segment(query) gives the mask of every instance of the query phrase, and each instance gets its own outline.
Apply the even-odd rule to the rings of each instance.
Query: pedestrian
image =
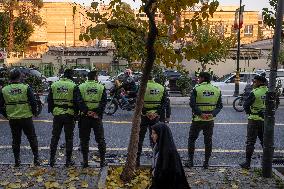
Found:
[[[151,126],[159,122],[162,110],[163,110],[166,102],[166,97],[167,97],[165,88],[161,85],[160,84],[153,81],[153,79],[152,75],[151,75],[147,84],[147,86],[144,98],[144,105],[142,109],[141,122],[139,136],[138,149],[136,162],[136,166],[139,167],[140,165],[140,158],[142,151],[143,142],[148,128],[149,131],[149,137],[150,135],[151,136]],[[150,142],[152,148],[153,146],[153,142],[151,138],[151,137],[150,138]]]
[[[88,80],[79,86],[80,93],[79,94],[79,108],[81,112],[79,122],[79,131],[81,150],[83,157],[83,166],[84,168],[88,167],[88,159],[89,147],[90,133],[92,129],[94,131],[95,139],[98,144],[98,146],[100,157],[100,166],[102,167],[106,165],[105,158],[106,149],[106,145],[104,135],[104,130],[102,120],[104,111],[107,101],[107,97],[106,90],[104,86],[98,82],[98,76],[97,71],[92,71],[88,73]]]
[[[9,120],[9,124],[11,129],[12,137],[12,147],[14,155],[15,163],[15,167],[19,167],[21,163],[20,158],[20,149],[22,130],[27,138],[30,144],[31,149],[33,153],[34,159],[34,165],[39,166],[40,164],[38,150],[38,142],[32,118],[33,116],[37,116],[37,109],[35,97],[33,92],[30,86],[22,83],[21,80],[21,72],[16,69],[10,72],[10,84],[2,88],[0,95],[0,104],[1,114]]]
[[[167,96],[165,100],[164,108],[162,109],[159,121],[161,122],[168,123],[169,123],[171,114],[171,109],[170,100],[168,96]]]
[[[73,71],[70,69],[66,69],[63,76],[60,80],[53,83],[49,92],[48,97],[48,112],[52,113],[54,117],[53,122],[52,136],[50,146],[50,166],[53,167],[56,161],[55,158],[57,149],[58,141],[59,141],[62,129],[64,128],[66,148],[66,168],[74,164],[74,161],[72,160],[73,140],[75,121],[76,115],[78,114],[78,110],[76,101],[78,97],[78,88],[72,80],[73,76]]]
[[[151,174],[152,172],[152,184],[149,189],[188,189],[190,188],[186,178],[185,174],[179,154],[177,151],[173,138],[170,128],[164,123],[158,123],[152,126],[152,133],[151,137],[155,145],[153,149],[153,156]]]
[[[195,142],[199,135],[200,131],[203,131],[205,147],[205,159],[203,165],[204,168],[207,169],[209,165],[209,161],[212,151],[212,139],[214,124],[214,119],[219,112],[220,112],[223,107],[221,93],[220,89],[218,87],[214,86],[210,83],[211,79],[210,73],[206,72],[201,72],[199,76],[199,84],[195,86],[191,95],[190,102],[190,106],[192,109],[192,122],[189,133],[188,144],[188,154],[189,158],[186,165],[189,167],[193,167],[194,163],[193,162],[194,153],[195,149]]]
[[[247,134],[246,149],[246,161],[240,164],[241,167],[245,169],[250,169],[251,161],[252,156],[254,151],[254,146],[256,142],[256,139],[259,138],[262,148],[263,146],[263,140],[264,120],[265,102],[266,94],[268,91],[268,89],[266,85],[267,81],[265,77],[258,75],[254,76],[253,85],[254,88],[247,98],[246,98],[243,106],[245,111],[248,116]]]

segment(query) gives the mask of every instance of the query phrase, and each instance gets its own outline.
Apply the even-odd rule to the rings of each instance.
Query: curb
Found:
[[[281,174],[277,169],[278,168],[272,168],[272,172],[277,176],[278,176],[279,179],[283,181],[284,181],[284,175]]]

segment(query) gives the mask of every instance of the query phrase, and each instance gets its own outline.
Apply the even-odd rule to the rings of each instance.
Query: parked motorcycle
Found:
[[[36,93],[34,94],[35,98],[37,107],[37,115],[39,115],[42,111],[44,105],[44,101],[40,98],[40,93]]]
[[[246,96],[247,98],[250,92],[251,92],[252,88],[248,88],[251,86],[249,86],[245,88],[244,93],[237,97],[233,102],[233,108],[238,112],[243,112],[244,110],[243,106]],[[276,84],[275,90],[276,92],[276,108],[278,108],[279,104],[280,103],[279,98],[282,93],[282,87],[281,80],[278,80]]]
[[[122,90],[116,87],[114,87],[110,89],[110,91],[109,96],[107,100],[107,104],[105,109],[105,113],[108,115],[112,115],[120,108],[123,110],[131,111],[135,109],[136,99],[137,98],[128,98],[129,105],[127,106],[126,107],[121,97],[123,92]]]

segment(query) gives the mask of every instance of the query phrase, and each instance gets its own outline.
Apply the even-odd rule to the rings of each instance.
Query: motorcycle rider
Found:
[[[246,161],[240,164],[241,167],[245,169],[250,169],[251,160],[254,150],[254,146],[258,137],[262,146],[263,146],[263,138],[264,120],[265,102],[266,94],[268,91],[268,89],[266,85],[267,81],[265,77],[258,75],[257,74],[254,78],[253,83],[254,88],[252,92],[250,94],[245,100],[244,105],[243,104],[246,114],[248,114],[247,136],[246,149]]]
[[[83,157],[83,166],[84,168],[88,167],[88,159],[89,147],[90,133],[93,128],[93,130],[95,135],[95,139],[98,144],[98,147],[100,155],[100,166],[102,167],[106,165],[105,161],[106,145],[104,135],[104,130],[102,121],[103,115],[104,110],[107,102],[107,96],[105,86],[99,83],[98,82],[98,78],[97,71],[92,71],[88,73],[88,80],[80,85],[79,86],[80,93],[79,94],[78,101],[80,112],[81,112],[79,122],[79,134],[80,138],[81,150]]]
[[[78,113],[77,103],[78,95],[78,88],[74,82],[72,81],[73,77],[73,70],[69,69],[66,69],[63,76],[60,80],[53,83],[49,92],[48,97],[48,112],[52,113],[54,117],[53,121],[53,125],[52,136],[50,146],[50,165],[52,168],[55,164],[56,159],[55,158],[57,149],[58,141],[59,141],[62,129],[64,128],[66,148],[66,162],[65,166],[68,167],[74,165],[74,161],[72,161],[73,141],[74,130],[75,124],[75,118]]]
[[[34,156],[34,165],[39,166],[40,164],[39,160],[38,147],[38,142],[32,118],[33,114],[36,117],[38,113],[37,111],[36,102],[33,91],[28,85],[21,83],[21,79],[22,73],[16,69],[10,72],[10,84],[2,88],[0,95],[0,109],[3,116],[8,118],[12,134],[12,147],[14,155],[15,161],[15,167],[19,167],[21,162],[20,159],[20,149],[22,130],[27,137]]]
[[[159,121],[162,111],[164,108],[166,101],[166,92],[165,87],[154,81],[152,76],[151,75],[148,81],[146,90],[144,98],[144,105],[142,110],[141,121],[139,136],[138,149],[136,162],[136,166],[139,167],[140,165],[140,155],[141,157],[143,142],[148,128],[149,131],[149,137],[150,135],[151,136],[151,130],[152,132],[151,126],[155,124]],[[150,139],[151,147],[153,147],[153,142],[151,138]]]
[[[132,77],[132,73],[131,69],[126,69],[124,72],[124,77],[121,86],[119,88],[122,90],[121,95],[122,102],[124,107],[129,108],[130,104],[129,103],[128,98],[135,98],[137,94],[137,87],[134,78]]]

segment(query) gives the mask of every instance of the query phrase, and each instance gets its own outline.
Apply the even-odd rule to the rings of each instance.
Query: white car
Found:
[[[235,83],[236,73],[229,73],[231,74],[227,74],[220,78],[215,82],[211,82],[213,85],[219,87],[222,93],[222,95],[233,95],[235,90]],[[240,95],[244,91],[245,87],[248,83],[252,83],[253,77],[259,74],[252,72],[241,72],[240,75],[239,91]]]

